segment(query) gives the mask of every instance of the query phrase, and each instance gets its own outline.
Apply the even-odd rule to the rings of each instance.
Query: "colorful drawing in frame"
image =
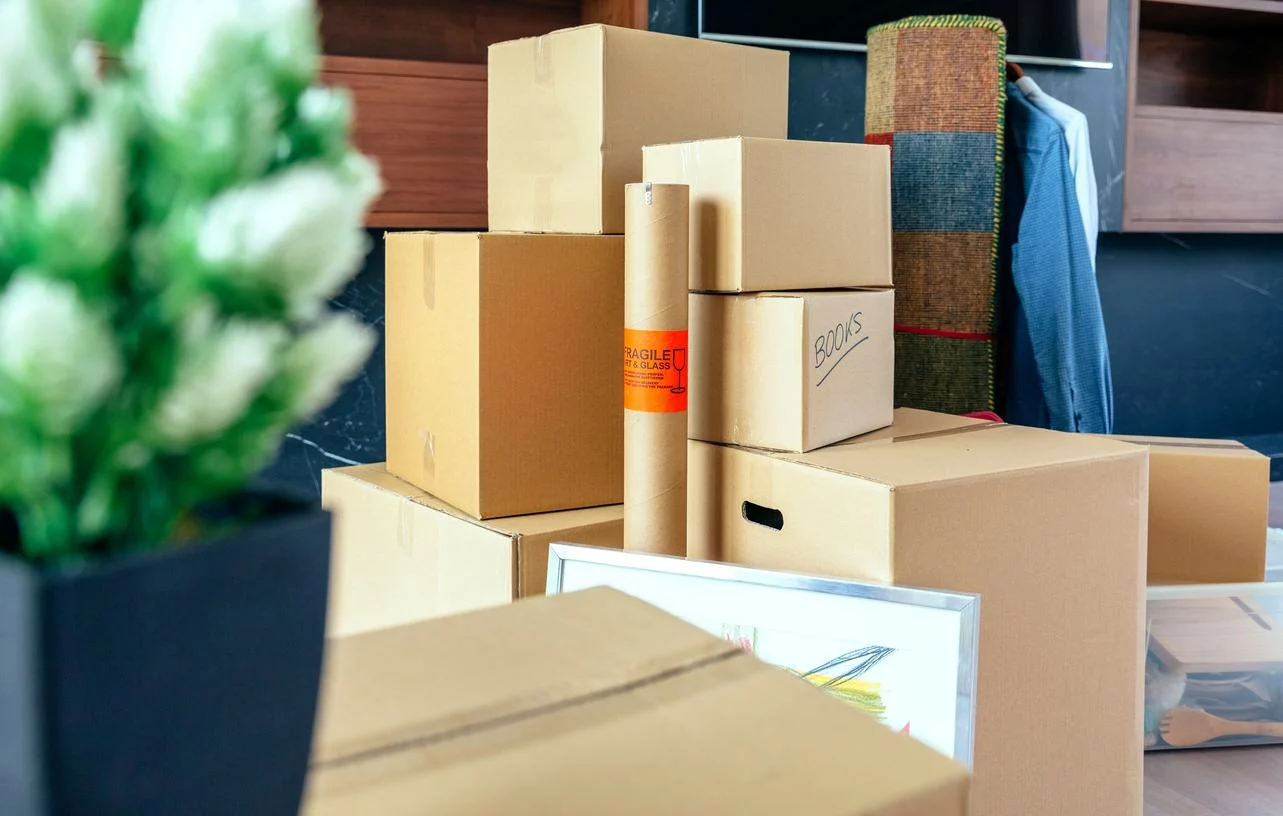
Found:
[[[632,594],[807,680],[882,721],[967,764],[971,757],[979,599],[972,595],[866,584],[639,553],[557,544],[550,550],[548,590],[550,594],[605,585]]]

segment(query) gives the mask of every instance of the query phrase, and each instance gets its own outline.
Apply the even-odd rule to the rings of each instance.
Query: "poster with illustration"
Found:
[[[971,757],[979,599],[974,595],[868,584],[599,548],[557,544],[550,549],[548,594],[608,585],[647,602],[735,644],[768,663],[784,668],[898,731],[907,733],[942,753],[970,765]]]

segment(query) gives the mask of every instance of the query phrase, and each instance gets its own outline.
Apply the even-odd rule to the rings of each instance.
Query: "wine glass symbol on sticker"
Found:
[[[677,373],[677,386],[670,389],[670,392],[674,394],[685,394],[687,389],[683,386],[682,377],[687,361],[687,348],[673,348],[673,366]]]

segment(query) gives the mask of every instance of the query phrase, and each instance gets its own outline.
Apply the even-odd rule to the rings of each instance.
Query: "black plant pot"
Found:
[[[305,780],[322,664],[329,565],[330,519],[324,512],[299,504],[275,502],[265,517],[234,533],[163,552],[105,560],[79,570],[39,570],[22,561],[0,555],[0,814],[7,816],[147,816],[163,814],[241,816],[297,814]]]

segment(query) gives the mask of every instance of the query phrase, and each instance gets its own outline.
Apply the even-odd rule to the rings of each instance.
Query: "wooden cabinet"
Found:
[[[1266,113],[1146,105],[1138,107],[1131,121],[1133,145],[1128,173],[1127,206],[1128,228],[1191,232],[1208,231],[1266,232],[1283,231],[1283,115]]]
[[[1136,231],[1241,232],[1283,232],[1283,0],[1134,0],[1129,87],[1124,229]]]
[[[324,82],[349,88],[353,95],[357,114],[354,140],[361,150],[378,159],[385,182],[385,192],[374,206],[367,223],[372,227],[485,228],[486,218],[486,88],[484,65],[341,57],[329,57],[325,59]]]
[[[351,89],[356,104],[356,143],[380,162],[386,188],[367,222],[372,227],[455,228],[484,229],[486,225],[486,48],[494,42],[543,34],[559,28],[597,22],[645,28],[648,0],[320,0],[325,57],[324,82]]]

